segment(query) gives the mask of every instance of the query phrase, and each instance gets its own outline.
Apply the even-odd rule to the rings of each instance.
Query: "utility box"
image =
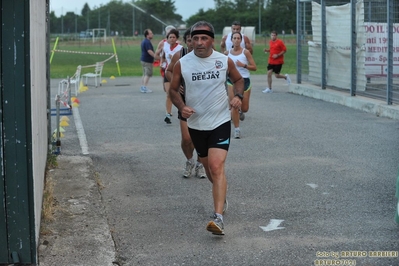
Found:
[[[32,1],[18,0],[0,2],[1,17],[0,56],[0,84],[1,88],[0,99],[0,222],[0,264],[37,265],[37,253],[46,162],[49,149],[48,130],[49,119],[51,119],[49,100],[48,31],[49,0],[38,0]]]

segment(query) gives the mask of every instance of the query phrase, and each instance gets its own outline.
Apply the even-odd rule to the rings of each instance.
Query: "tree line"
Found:
[[[141,35],[145,28],[151,28],[155,34],[162,34],[165,27],[163,23],[177,27],[181,25],[185,25],[189,26],[200,20],[205,20],[211,22],[215,29],[216,33],[221,33],[224,27],[231,25],[232,22],[238,20],[244,26],[254,26],[256,34],[267,34],[272,30],[289,33],[296,28],[296,0],[214,0],[215,4],[215,8],[205,10],[201,9],[185,21],[183,21],[182,16],[176,13],[175,1],[171,0],[141,0],[133,1],[132,4],[124,2],[121,0],[112,0],[105,5],[91,9],[89,5],[85,3],[80,13],[68,12],[64,15],[57,17],[53,10],[50,14],[50,32],[53,34],[77,34],[88,29],[99,28],[105,28],[108,36],[117,33],[124,36]]]

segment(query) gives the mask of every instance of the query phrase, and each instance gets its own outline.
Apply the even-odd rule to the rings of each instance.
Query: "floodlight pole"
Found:
[[[133,23],[132,36],[136,36],[134,35],[135,31],[135,9],[133,6],[132,11]],[[132,0],[133,2],[134,4],[134,0]]]
[[[133,6],[133,7],[146,14],[148,14],[148,12],[147,12],[136,5],[132,3],[129,2],[129,4]],[[150,16],[164,25],[166,26],[169,24],[167,24],[158,18],[151,14],[149,14]]]
[[[166,26],[169,25],[159,19],[153,15],[151,14],[150,16],[158,21],[164,25]]]

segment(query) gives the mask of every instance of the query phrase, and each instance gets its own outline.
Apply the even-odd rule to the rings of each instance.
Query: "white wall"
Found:
[[[349,90],[351,87],[351,49],[351,22],[351,3],[341,5],[326,7],[326,39],[327,44],[326,63],[327,64],[326,75],[327,85]],[[321,5],[313,1],[312,4],[312,24],[313,40],[308,42],[309,81],[314,84],[320,85],[321,79],[321,66],[322,50]],[[357,68],[356,70],[357,84],[356,91],[364,91],[366,86],[366,80],[364,64],[365,54],[365,50],[360,47],[356,49]],[[364,29],[364,10],[363,1],[357,1],[356,20],[357,44],[364,44],[365,40]]]
[[[48,150],[47,113],[47,92],[46,88],[47,84],[46,77],[46,0],[30,0],[30,45],[31,93],[31,97],[32,115],[31,119],[32,127],[32,161],[34,184],[35,227],[37,246],[38,244],[42,205],[44,181]]]

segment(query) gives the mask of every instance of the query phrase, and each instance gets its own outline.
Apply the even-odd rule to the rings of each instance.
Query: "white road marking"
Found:
[[[78,107],[73,107],[73,114],[77,133],[82,151],[82,154],[86,155],[89,154],[87,141],[86,137],[82,123],[80,116]]]
[[[259,226],[262,230],[266,232],[280,229],[284,229],[286,227],[279,227],[279,226],[284,220],[275,219],[271,219],[269,223],[266,227],[263,226]]]
[[[318,185],[317,184],[309,183],[307,184],[305,184],[313,188],[314,189],[318,187]]]

